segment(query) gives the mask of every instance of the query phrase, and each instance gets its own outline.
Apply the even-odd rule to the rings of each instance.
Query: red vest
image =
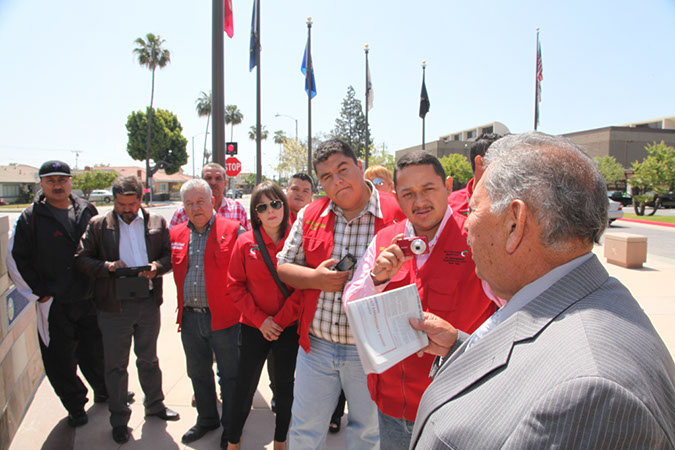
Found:
[[[203,263],[208,305],[211,313],[213,331],[228,328],[238,323],[240,319],[240,312],[234,305],[225,286],[230,258],[237,236],[240,225],[238,221],[216,215],[208,237],[204,252]],[[184,300],[183,295],[183,287],[188,267],[188,249],[191,230],[187,227],[188,221],[174,226],[170,231],[171,241],[171,257],[174,279],[177,289],[178,311],[177,322],[180,328]]]
[[[467,184],[465,188],[452,192],[448,197],[448,204],[452,207],[453,212],[457,213],[461,215],[468,216],[470,211],[468,206],[469,200],[473,193],[474,183],[475,178],[472,178]]]
[[[302,228],[303,232],[303,247],[308,267],[315,268],[330,257],[333,249],[333,235],[335,215],[331,210],[326,216],[321,217],[322,212],[327,208],[330,200],[327,196],[309,204],[304,211]],[[316,311],[317,303],[321,290],[307,289],[303,291],[303,298],[298,328],[299,342],[303,349],[308,353],[310,348],[308,333]],[[396,199],[392,194],[384,193],[379,193],[380,207],[383,218],[375,218],[374,233],[376,234],[385,227],[397,221],[405,218]]]
[[[480,281],[475,273],[475,267],[463,228],[466,217],[453,213],[447,222],[430,256],[422,268],[418,270],[415,258],[407,262],[392,279],[385,290],[390,290],[411,284],[417,285],[423,309],[436,315],[447,321],[460,330],[471,333],[495,312],[495,306],[484,293]],[[368,374],[368,385],[372,398],[384,414],[394,417],[414,421],[422,394],[431,382],[429,374],[435,356],[426,354],[421,358],[414,354],[381,374]],[[376,237],[377,254],[390,245],[394,236],[405,231],[407,221],[402,221],[378,233]]]

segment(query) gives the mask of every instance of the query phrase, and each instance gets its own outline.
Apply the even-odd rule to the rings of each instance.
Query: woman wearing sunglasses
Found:
[[[264,181],[252,191],[250,207],[252,230],[239,236],[233,250],[228,272],[228,288],[235,304],[242,313],[241,345],[239,370],[229,426],[228,449],[239,449],[242,430],[246,421],[267,355],[271,351],[275,361],[274,372],[276,391],[276,422],[274,440],[274,450],[285,449],[286,438],[290,422],[295,368],[298,345],[297,327],[296,322],[298,315],[290,302],[283,308],[288,295],[302,295],[300,291],[291,294],[292,289],[276,281],[276,255],[283,247],[290,230],[288,201],[282,189],[274,182]],[[265,260],[264,250],[269,256],[269,267]]]

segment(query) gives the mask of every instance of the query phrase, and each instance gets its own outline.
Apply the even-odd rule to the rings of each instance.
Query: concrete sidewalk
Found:
[[[177,422],[166,422],[153,418],[145,420],[142,402],[143,393],[139,385],[133,355],[129,369],[130,390],[135,391],[137,401],[131,406],[132,414],[129,426],[133,428],[131,440],[123,447],[131,449],[176,449],[181,448],[210,449],[219,448],[221,429],[208,434],[200,440],[187,446],[181,443],[181,437],[196,421],[196,410],[190,406],[192,391],[190,381],[186,374],[184,354],[175,323],[176,293],[172,275],[165,278],[165,302],[162,308],[162,328],[159,339],[158,348],[160,363],[164,376],[163,384],[166,397],[166,405],[180,413],[182,419]],[[121,447],[112,441],[107,404],[87,404],[89,424],[73,430],[66,423],[64,410],[46,377],[40,385],[10,448],[14,450],[53,449],[113,449]],[[675,296],[673,286],[675,278],[675,259],[660,258],[650,255],[643,269],[626,269],[605,263],[602,246],[596,246],[594,250],[611,275],[622,281],[631,291],[640,303],[670,350],[671,354],[675,356]],[[264,370],[242,438],[242,449],[254,449],[271,448],[274,429],[274,416],[269,407],[271,396],[266,370]],[[344,449],[345,415],[340,433],[328,436],[328,449]]]

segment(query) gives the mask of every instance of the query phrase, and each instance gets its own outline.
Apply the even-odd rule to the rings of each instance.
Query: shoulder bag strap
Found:
[[[274,267],[259,229],[255,229],[254,234],[255,238],[266,265],[269,271],[277,285],[286,299],[290,297],[291,294],[285,284],[279,279],[276,268]]]

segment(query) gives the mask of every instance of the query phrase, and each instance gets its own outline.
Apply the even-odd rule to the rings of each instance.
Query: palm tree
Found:
[[[207,143],[208,131],[210,119],[212,105],[211,94],[210,90],[208,94],[201,90],[201,95],[196,101],[196,110],[199,117],[207,116],[207,122],[206,127],[204,144],[203,161],[203,165],[207,164],[210,156],[209,152],[207,150]]]
[[[274,132],[274,143],[279,144],[279,168],[281,164],[281,162],[282,146],[287,138],[283,130],[278,130]],[[279,182],[281,182],[281,169],[279,169]]]
[[[151,129],[154,95],[155,71],[157,67],[164,68],[171,60],[170,50],[161,48],[165,41],[158,35],[156,36],[151,33],[146,34],[147,41],[140,37],[135,40],[137,46],[132,52],[137,55],[139,64],[148,68],[152,73],[152,81],[150,106],[148,110],[148,123],[146,145],[146,187],[149,187],[150,171],[149,161],[150,159],[150,149]],[[152,198],[150,193],[150,199]]]
[[[227,105],[225,109],[225,123],[231,125],[231,137],[230,141],[233,141],[233,126],[241,123],[244,117],[242,112],[238,108],[236,105]]]
[[[252,125],[250,128],[248,135],[249,135],[249,139],[254,140],[256,140],[256,132],[257,130],[255,125]],[[266,140],[268,136],[268,132],[265,127],[264,124],[261,129],[261,140]]]

